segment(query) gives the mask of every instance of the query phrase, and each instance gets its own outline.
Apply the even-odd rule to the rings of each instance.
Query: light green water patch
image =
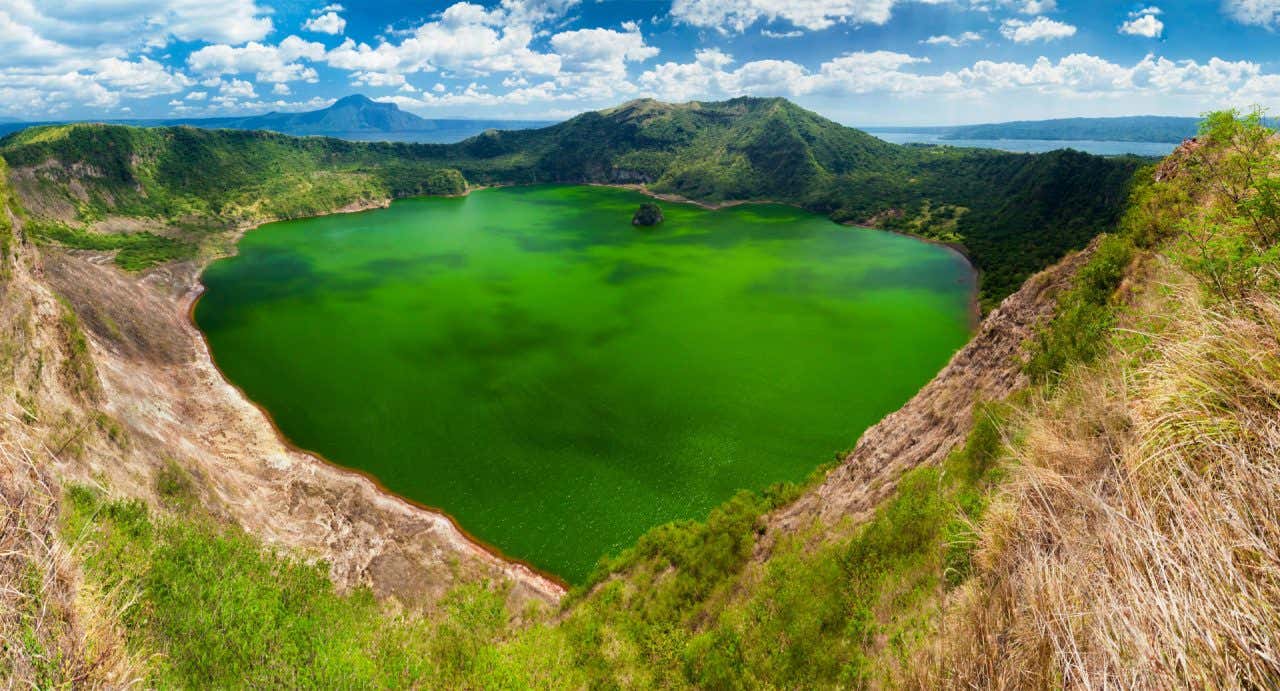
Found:
[[[663,204],[666,222],[653,229],[633,229],[629,219],[644,197],[625,190],[574,185],[487,189],[464,198],[399,200],[386,210],[269,224],[244,236],[237,256],[213,263],[203,276],[207,291],[194,312],[224,373],[267,409],[294,443],[374,476],[396,493],[450,512],[465,529],[507,553],[578,583],[601,555],[621,550],[649,528],[673,519],[699,518],[740,489],[798,480],[854,443],[863,430],[908,400],[967,339],[974,277],[966,262],[948,250],[892,234],[849,228],[786,206],[752,205],[712,212],[685,205]]]

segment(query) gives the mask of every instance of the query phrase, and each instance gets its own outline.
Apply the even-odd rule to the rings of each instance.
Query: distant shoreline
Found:
[[[983,273],[975,264],[966,247],[962,243],[946,242],[896,230],[875,227],[853,222],[839,222],[832,220],[836,225],[890,233],[944,248],[957,255],[968,265],[974,276],[973,286],[970,291],[968,312],[971,331],[976,329],[984,317],[978,293]],[[770,204],[790,207],[820,215],[798,204],[773,200],[735,200],[713,203],[696,201],[676,194],[654,192],[641,183],[587,183],[563,183],[628,190],[636,192],[654,199],[671,203],[688,204],[705,210],[714,211],[746,205],[759,204]],[[465,193],[451,196],[468,196],[472,191],[515,186],[532,186],[558,183],[531,183],[516,185],[510,184],[470,185]]]

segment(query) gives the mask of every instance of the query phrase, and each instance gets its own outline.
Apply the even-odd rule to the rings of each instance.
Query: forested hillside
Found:
[[[517,688],[1037,687],[1269,688],[1280,678],[1280,568],[1276,418],[1280,410],[1280,167],[1276,136],[1255,117],[1215,114],[1198,143],[1186,145],[1157,168],[1065,152],[1042,156],[898,149],[769,100],[680,109],[642,102],[533,133],[488,135],[454,147],[373,146],[263,134],[77,126],[31,130],[0,143],[9,170],[0,192],[0,358],[6,428],[0,443],[0,676],[28,686],[255,686]],[[28,240],[113,249],[124,269],[142,268],[178,258],[216,228],[421,192],[454,193],[471,181],[618,180],[623,171],[647,171],[656,190],[698,182],[696,150],[737,173],[711,179],[705,199],[785,197],[762,171],[802,175],[817,196],[785,199],[853,219],[961,241],[1004,282],[1081,244],[1089,248],[1020,287],[938,379],[952,397],[884,422],[885,447],[856,449],[803,486],[740,494],[701,521],[658,526],[552,609],[510,608],[506,582],[467,581],[425,605],[377,596],[367,585],[335,590],[327,563],[272,546],[228,517],[240,497],[217,495],[213,479],[187,469],[184,446],[167,446],[120,425],[78,313],[43,283],[52,272]],[[92,465],[100,454],[127,452],[148,460],[118,473],[146,489],[146,500],[121,498]],[[941,447],[941,460],[902,467],[891,463],[934,437],[966,441]],[[831,521],[798,509],[807,504],[859,506]],[[598,148],[592,156],[565,151],[571,130]],[[331,511],[310,517],[347,534],[355,528]],[[60,487],[52,468],[75,470],[84,481]],[[975,381],[1009,394],[976,401]],[[138,324],[103,320],[105,332],[134,331]],[[854,497],[841,487],[870,472]],[[300,483],[287,501],[308,500]]]
[[[644,99],[537,130],[491,131],[454,145],[361,143],[319,138],[298,139],[264,132],[78,125],[33,128],[0,140],[0,153],[16,171],[14,185],[45,187],[41,197],[62,200],[51,209],[32,209],[45,237],[67,244],[104,248],[116,241],[83,237],[82,226],[112,215],[148,218],[187,226],[250,222],[256,218],[297,217],[353,204],[419,194],[459,194],[470,184],[521,184],[543,182],[643,183],[653,192],[674,194],[701,202],[764,200],[791,203],[831,216],[834,220],[896,230],[963,246],[982,273],[981,300],[990,309],[1028,277],[1115,223],[1138,160],[1103,158],[1067,150],[1037,155],[943,148],[900,147],[840,125],[781,99],[742,98],[724,102],[671,105]],[[154,255],[161,258],[179,251],[171,248]],[[130,261],[124,265],[139,268],[150,264]]]
[[[1223,687],[1264,688],[1280,678],[1277,593],[1276,439],[1280,290],[1275,190],[1266,181],[1278,174],[1274,135],[1255,119],[1211,118],[1201,145],[1184,147],[1160,166],[1142,169],[1118,229],[1063,265],[1025,285],[984,327],[985,337],[1008,340],[1011,315],[1049,303],[1057,316],[1037,326],[1024,351],[970,349],[972,358],[1014,357],[1020,369],[1008,396],[976,403],[967,440],[941,460],[888,477],[888,500],[837,522],[779,522],[787,506],[859,469],[845,465],[802,486],[741,495],[700,521],[661,526],[616,559],[603,561],[594,579],[551,612],[508,612],[501,587],[462,586],[430,611],[379,606],[367,590],[335,594],[323,569],[272,552],[200,509],[193,479],[173,469],[160,480],[161,508],[108,498],[95,488],[71,487],[48,540],[68,544],[103,612],[137,608],[93,638],[121,676],[163,685],[202,684],[584,688],[1086,687],[1118,682],[1149,688],[1182,688],[1212,680]],[[73,657],[42,668],[38,654],[76,630],[29,606],[18,620],[32,627],[15,658],[24,677],[52,683],[102,671]],[[965,362],[976,377],[1001,371],[995,359]],[[18,588],[41,588],[38,574],[9,580]],[[918,415],[887,424],[930,424]]]
[[[782,99],[741,98],[723,102],[671,105],[649,100],[635,101],[613,109],[585,114],[549,128],[511,132],[492,131],[458,144],[405,148],[406,154],[459,169],[470,182],[638,182],[655,192],[676,194],[699,201],[768,200],[793,203],[831,216],[835,220],[907,232],[964,246],[982,273],[982,302],[990,309],[1031,275],[1116,223],[1137,159],[1099,157],[1068,150],[1036,155],[981,150],[897,146],[833,122]]]

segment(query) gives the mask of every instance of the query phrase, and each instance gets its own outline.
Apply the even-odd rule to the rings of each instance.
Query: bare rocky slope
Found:
[[[261,412],[218,372],[187,312],[199,292],[200,260],[174,263],[135,275],[120,270],[106,253],[33,246],[23,240],[23,220],[8,210],[16,238],[8,254],[0,323],[8,337],[6,370],[14,395],[7,396],[3,438],[17,439],[38,465],[51,464],[60,481],[104,485],[112,494],[145,498],[157,506],[156,476],[168,463],[176,464],[192,477],[205,505],[214,513],[273,544],[328,562],[338,586],[368,585],[378,594],[410,602],[430,602],[460,582],[482,579],[510,582],[512,603],[557,601],[564,587],[522,565],[499,558],[464,535],[447,517],[382,492],[371,480],[289,447]]]
[[[0,374],[7,388],[0,399],[0,497],[7,502],[0,521],[24,521],[31,526],[14,540],[13,529],[2,535],[27,561],[0,558],[0,586],[25,577],[27,563],[47,564],[45,590],[56,603],[48,627],[49,646],[70,649],[85,638],[73,632],[94,625],[93,609],[77,597],[77,570],[56,534],[57,506],[64,485],[88,483],[116,496],[140,498],[159,511],[172,511],[159,491],[164,473],[177,471],[190,480],[205,511],[290,554],[330,564],[329,575],[342,590],[365,585],[387,601],[429,606],[461,584],[489,581],[506,586],[508,612],[522,613],[529,603],[557,604],[566,593],[562,585],[520,564],[502,559],[470,539],[444,515],[387,494],[371,480],[288,446],[264,415],[219,373],[188,313],[200,290],[199,273],[208,260],[230,250],[246,228],[299,210],[278,213],[235,197],[236,227],[194,229],[139,221],[120,209],[127,194],[145,197],[148,188],[93,167],[60,167],[34,156],[4,173],[15,191],[2,184],[4,241],[0,278]],[[1001,399],[1026,385],[1024,345],[1052,315],[1059,295],[1094,251],[1093,245],[1031,279],[984,319],[974,340],[913,400],[864,434],[854,450],[821,482],[764,518],[739,583],[748,583],[768,561],[780,539],[803,534],[828,543],[846,538],[894,493],[902,476],[914,469],[938,464],[969,435],[975,403]],[[33,234],[37,221],[97,234],[154,233],[159,237],[200,238],[198,252],[139,271],[124,271],[117,250],[73,248]],[[305,213],[352,211],[388,203],[392,195],[417,193],[366,184],[364,171],[324,179],[323,184],[344,191],[328,206],[302,208]],[[275,197],[288,198],[290,190],[305,190],[309,200],[328,198],[309,176],[300,173]],[[127,659],[97,661],[96,679],[130,678]],[[143,170],[145,161],[129,160],[130,170]],[[590,606],[607,609],[607,598],[596,598]],[[0,615],[0,633],[14,630]],[[561,614],[572,629],[574,613]],[[609,589],[608,581],[585,599]]]
[[[769,517],[769,535],[795,533],[817,522],[828,527],[856,525],[893,493],[899,478],[908,471],[924,465],[937,465],[964,441],[972,427],[975,404],[1001,400],[1027,386],[1025,346],[1054,313],[1058,298],[1093,254],[1096,242],[1031,278],[983,319],[974,338],[952,358],[948,365],[909,402],[861,435],[854,449],[817,486]],[[772,541],[765,539],[757,546],[757,555],[767,555]]]

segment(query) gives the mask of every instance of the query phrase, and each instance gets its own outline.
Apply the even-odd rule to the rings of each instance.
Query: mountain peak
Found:
[[[366,106],[378,103],[362,94],[353,94],[344,97],[338,100],[329,107],[333,108],[345,106]],[[382,104],[388,105],[398,109],[394,104]]]

